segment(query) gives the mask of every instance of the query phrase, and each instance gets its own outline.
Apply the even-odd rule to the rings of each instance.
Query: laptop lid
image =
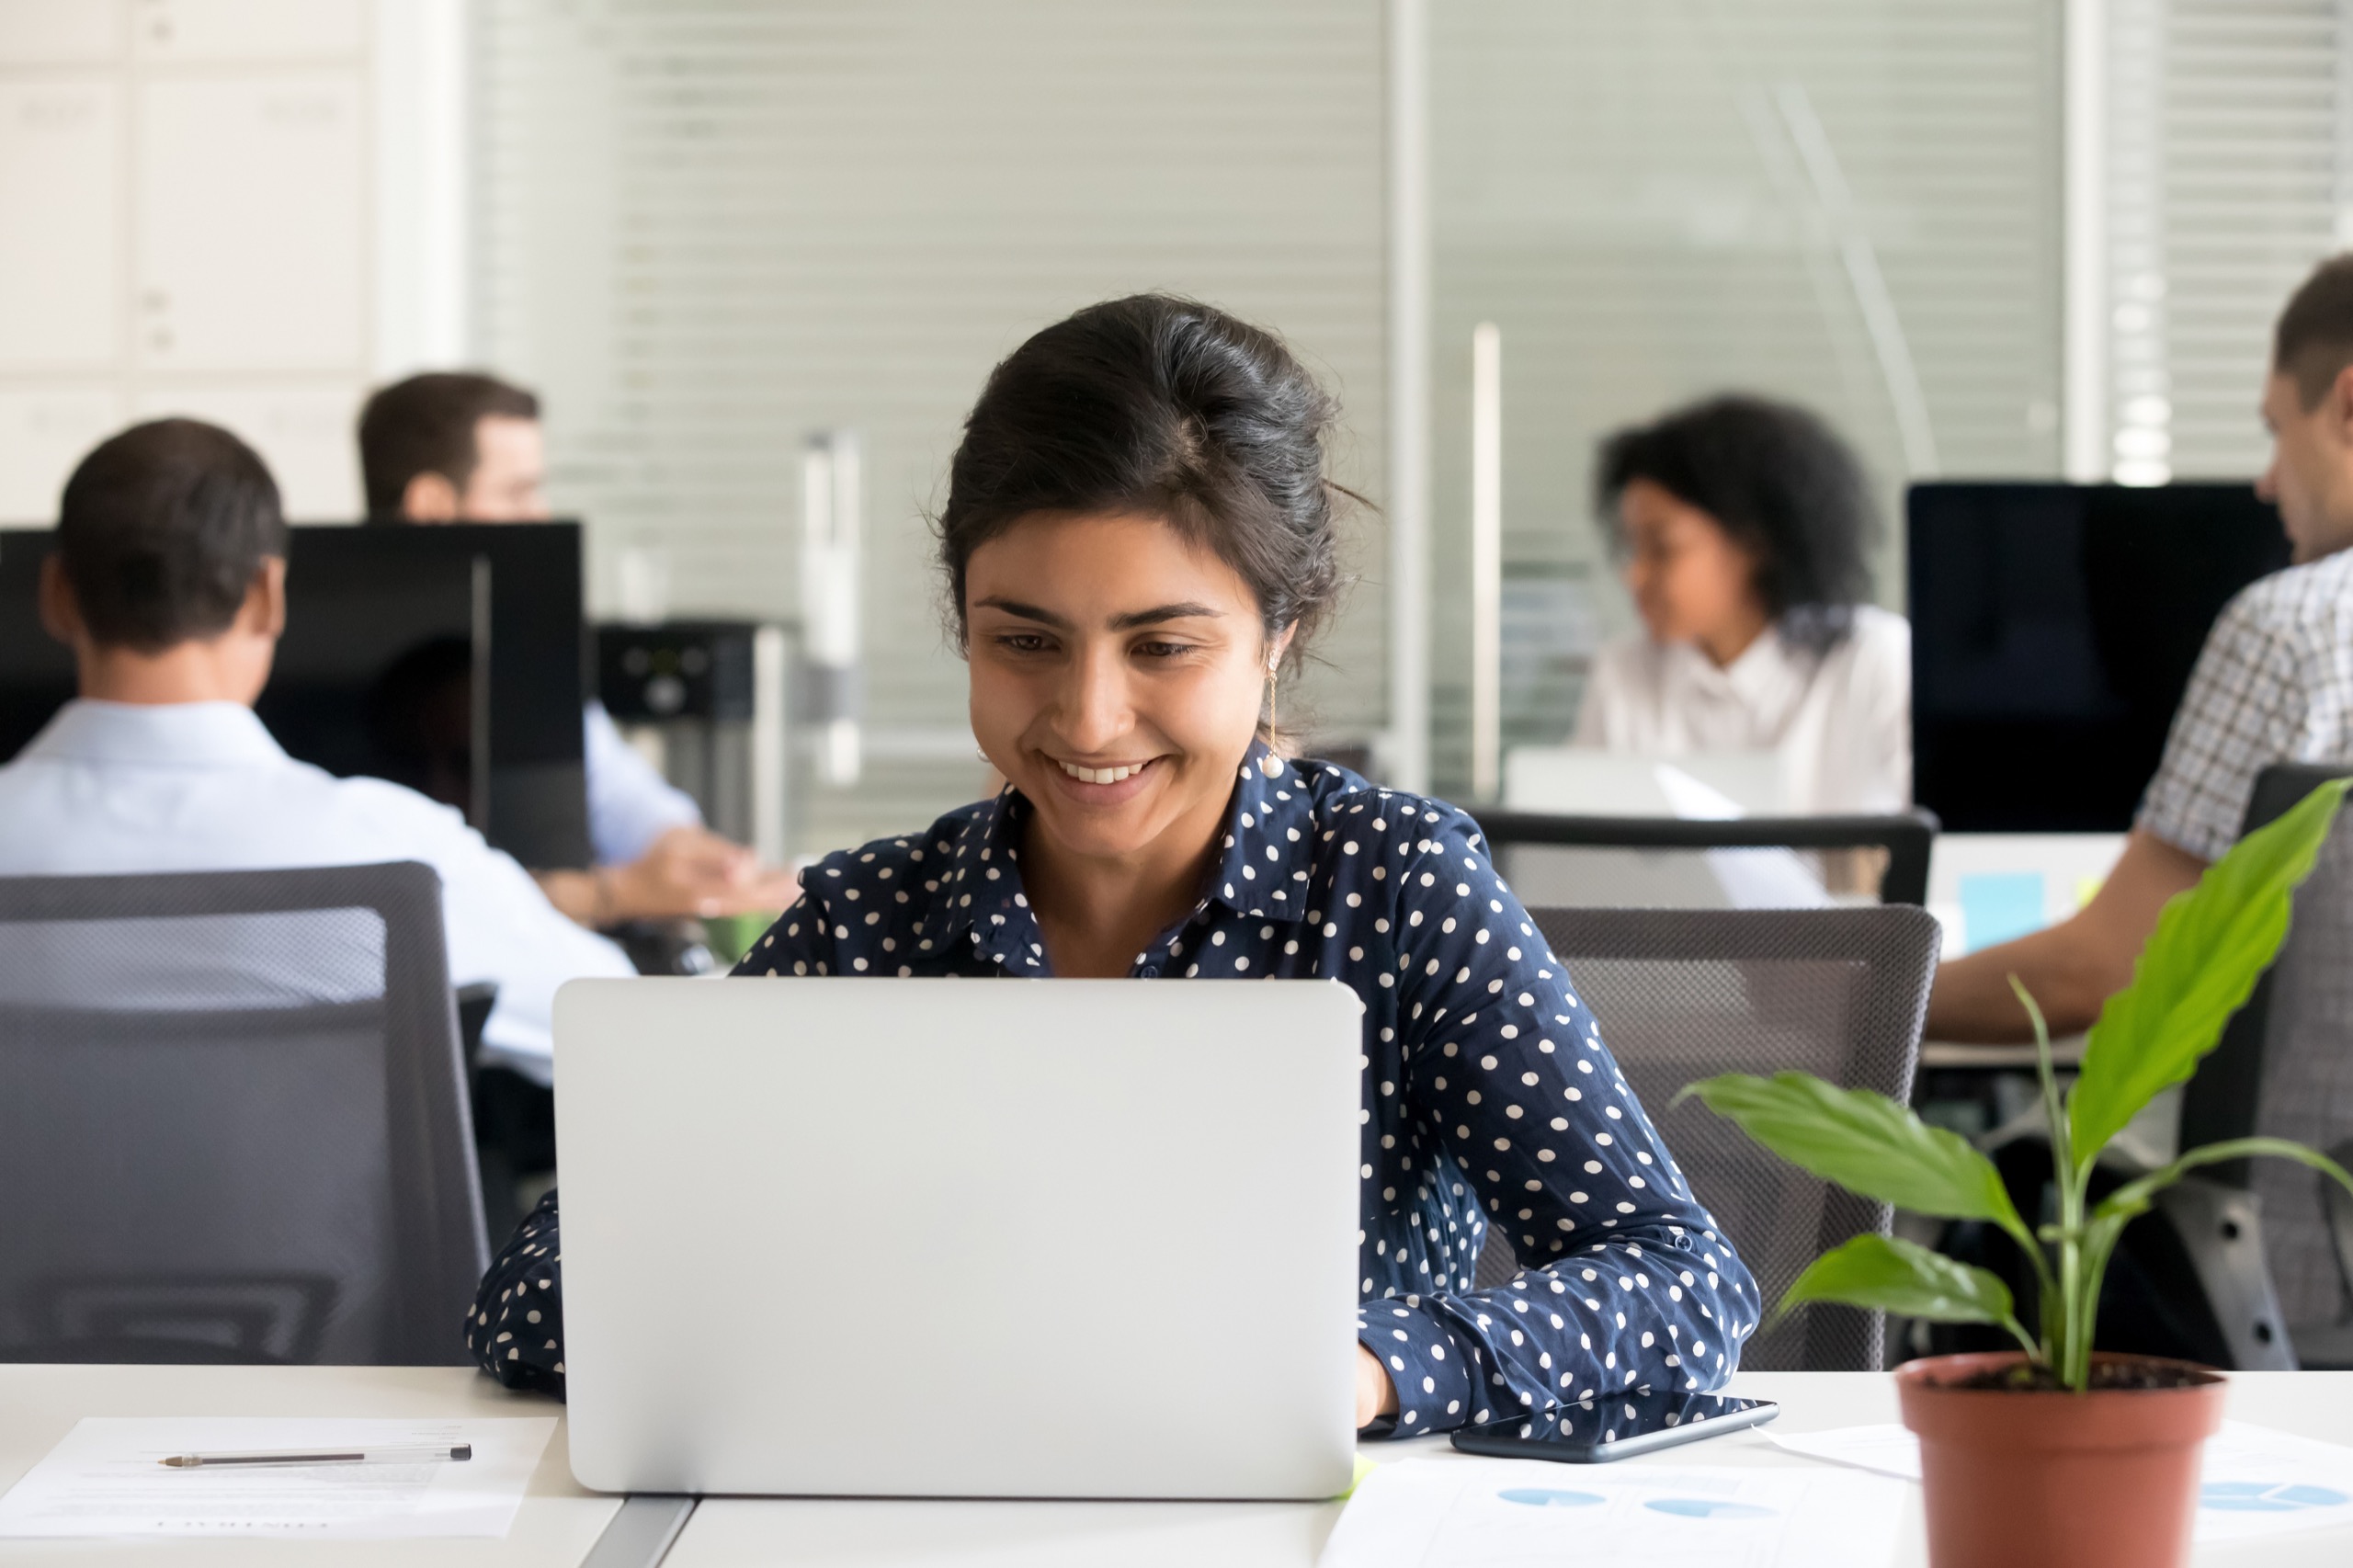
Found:
[[[1316,1499],[1343,1490],[1353,1468],[1361,1003],[1339,983],[1312,981],[1059,981],[997,984],[944,978],[573,981],[555,1003],[570,1449],[577,1479],[596,1490],[790,1494]]]

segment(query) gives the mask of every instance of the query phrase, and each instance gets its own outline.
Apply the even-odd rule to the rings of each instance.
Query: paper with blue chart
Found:
[[[2353,1449],[2232,1420],[2205,1446],[2195,1539],[2200,1542],[2240,1540],[2353,1523]],[[1769,1433],[1770,1440],[1786,1450],[1885,1475],[1918,1479],[1919,1462],[1916,1438],[1898,1424],[1803,1433]]]
[[[1884,1568],[1893,1549],[1910,1489],[1901,1483],[1850,1469],[1677,1467],[1632,1464],[1572,1466],[1544,1461],[1487,1459],[1428,1459],[1382,1464],[1359,1484],[1319,1559],[1319,1568],[1552,1568],[1567,1562],[1642,1563],[1646,1568]]]

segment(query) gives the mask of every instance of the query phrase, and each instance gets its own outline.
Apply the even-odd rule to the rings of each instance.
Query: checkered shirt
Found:
[[[2211,631],[2169,733],[2162,762],[2143,798],[2136,826],[2206,861],[2217,860],[2236,841],[2258,772],[2272,764],[2353,759],[2353,550],[2264,577],[2236,595]]]

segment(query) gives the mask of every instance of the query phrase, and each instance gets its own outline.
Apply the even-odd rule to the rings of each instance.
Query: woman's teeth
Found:
[[[1057,760],[1058,764],[1067,775],[1078,780],[1093,784],[1109,784],[1121,781],[1143,770],[1149,764],[1128,765],[1104,768],[1089,768]]]

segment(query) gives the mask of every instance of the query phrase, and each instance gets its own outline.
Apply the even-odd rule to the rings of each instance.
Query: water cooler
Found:
[[[673,783],[695,798],[712,831],[755,848],[765,863],[782,864],[791,845],[791,788],[787,729],[793,659],[790,635],[784,626],[741,620],[682,619],[648,624],[603,625],[597,629],[597,691],[627,740]]]

